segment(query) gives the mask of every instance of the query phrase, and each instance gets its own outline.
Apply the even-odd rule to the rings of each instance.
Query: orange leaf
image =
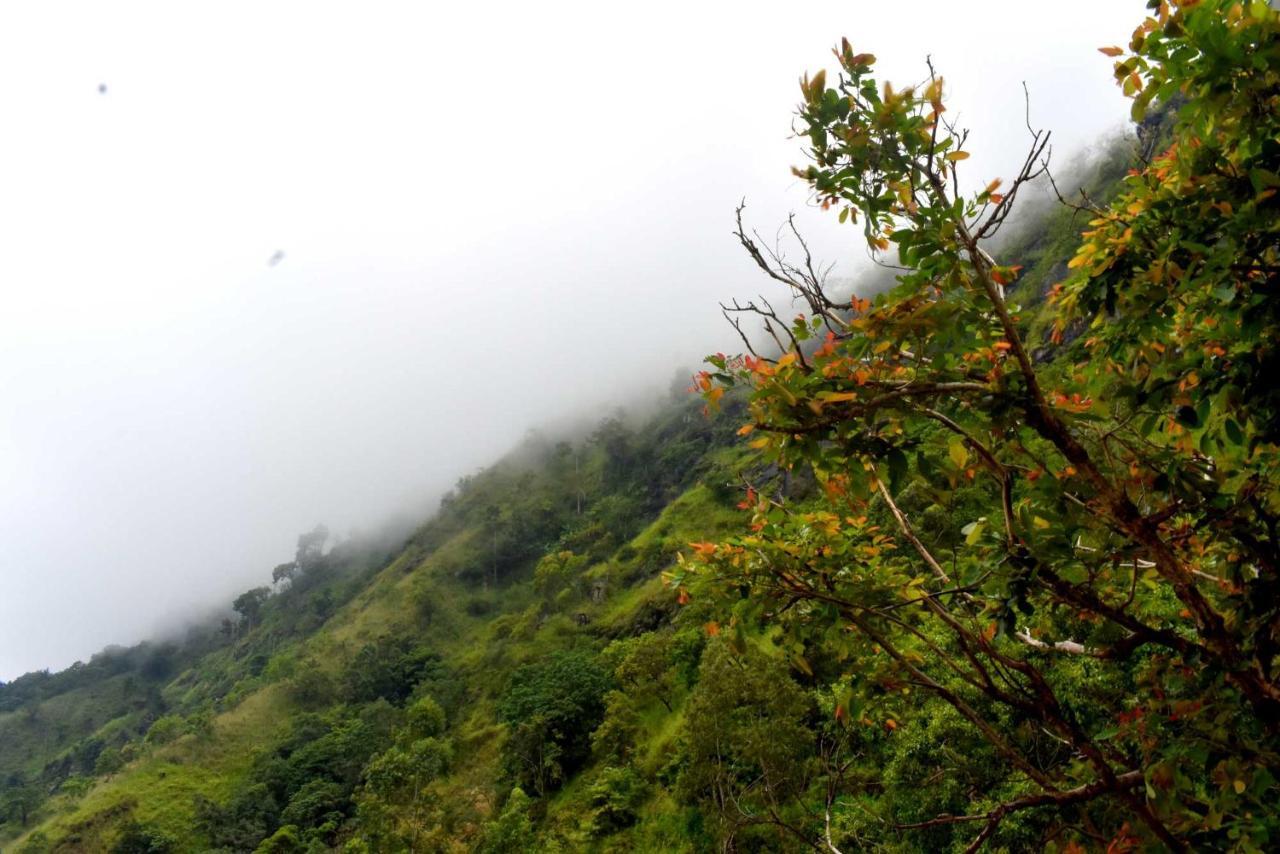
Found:
[[[1023,268],[1019,265],[1007,267],[996,267],[992,269],[992,278],[998,283],[1002,285],[1007,285],[1016,279],[1018,272]]]
[[[1105,47],[1098,49],[1100,53],[1110,57],[1114,57],[1122,55],[1125,52],[1122,48],[1115,46]]]
[[[718,622],[714,621],[707,622],[704,627],[708,635],[712,637],[718,636],[720,632],[720,626]]]

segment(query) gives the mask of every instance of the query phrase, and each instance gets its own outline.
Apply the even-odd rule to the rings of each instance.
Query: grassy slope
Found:
[[[15,841],[14,850],[40,833],[59,850],[106,850],[125,821],[136,820],[183,841],[182,850],[198,851],[208,844],[194,830],[196,794],[221,802],[243,781],[256,753],[272,747],[299,708],[286,691],[287,676],[302,667],[320,667],[336,675],[363,645],[383,635],[409,634],[440,654],[466,688],[466,702],[452,725],[459,752],[453,775],[436,785],[442,794],[474,804],[475,821],[456,830],[464,838],[476,834],[478,822],[493,812],[502,730],[493,705],[512,668],[558,649],[586,643],[598,647],[609,638],[634,633],[636,625],[671,607],[671,595],[661,584],[659,572],[688,541],[714,536],[738,518],[730,493],[695,480],[637,533],[588,567],[582,575],[606,591],[601,602],[586,596],[558,602],[547,614],[527,572],[517,580],[492,588],[458,577],[458,568],[483,553],[482,523],[473,518],[436,519],[315,632],[273,645],[269,663],[260,676],[241,675],[220,703],[227,708],[215,716],[211,735],[186,735],[169,745],[142,747],[142,755],[79,797],[57,795],[43,807],[37,823]],[[205,698],[222,672],[236,669],[236,650],[218,650],[167,685],[163,694],[180,707]],[[584,793],[571,782],[551,806],[553,826],[569,839],[579,836],[573,827]],[[645,722],[654,734],[649,750],[656,763],[679,720],[679,705],[671,716],[660,708],[646,710]],[[699,466],[726,481],[740,461],[736,453],[713,449],[699,456]],[[416,619],[414,603],[428,587],[438,605],[428,626]],[[661,819],[670,811],[653,802],[645,812]],[[91,708],[83,696],[69,695],[61,702]]]
[[[133,700],[126,694],[126,675],[119,675],[54,696],[16,712],[0,713],[0,768],[22,771],[33,774],[40,771],[49,759],[67,749],[81,733],[92,733],[105,724],[133,711]]]

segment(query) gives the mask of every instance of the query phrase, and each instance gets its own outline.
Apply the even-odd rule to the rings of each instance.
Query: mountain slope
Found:
[[[637,430],[617,418],[606,419],[591,438],[574,444],[531,441],[502,463],[459,484],[436,516],[371,573],[374,549],[338,549],[263,602],[259,613],[243,616],[224,645],[200,656],[157,691],[161,695],[150,715],[118,714],[110,721],[116,729],[131,729],[120,769],[104,765],[86,793],[62,780],[16,841],[18,850],[111,850],[127,831],[170,843],[174,850],[243,849],[279,827],[276,815],[244,819],[244,833],[214,840],[201,826],[201,814],[226,808],[260,779],[264,758],[288,746],[302,718],[329,735],[363,717],[361,743],[342,747],[357,767],[348,780],[335,782],[337,812],[349,826],[361,766],[389,742],[415,698],[431,696],[445,709],[457,773],[435,784],[470,805],[447,821],[448,832],[462,842],[475,838],[498,797],[501,726],[494,708],[512,670],[557,650],[601,648],[610,641],[668,621],[674,606],[657,577],[687,541],[714,533],[733,519],[735,453],[725,451],[731,421],[707,422],[693,402],[671,406]],[[45,700],[84,710],[92,693],[110,691],[119,676]],[[573,555],[567,572],[533,572],[545,555]],[[333,844],[353,831],[346,826],[311,836]],[[304,788],[308,780],[278,789],[281,800]],[[151,724],[140,739],[139,720]]]
[[[743,524],[743,480],[802,505],[815,486],[809,478],[753,462],[733,434],[743,420],[741,402],[729,397],[719,418],[706,418],[699,402],[672,399],[647,418],[605,417],[590,436],[556,442],[535,435],[506,459],[457,485],[434,517],[407,538],[371,538],[320,551],[323,530],[300,536],[298,556],[272,573],[272,585],[245,592],[223,624],[194,629],[185,641],[110,652],[64,674],[28,676],[0,690],[0,765],[7,799],[0,839],[5,851],[227,851],[572,850],[705,851],[732,839],[740,848],[803,849],[807,828],[820,819],[822,745],[839,740],[828,730],[836,703],[802,650],[781,647],[746,616],[666,587],[661,576],[692,543],[713,540]],[[931,730],[891,739],[892,732],[859,736],[860,767],[881,769],[884,775],[858,784],[865,822],[922,790],[912,751],[972,749],[940,707]],[[1029,268],[1018,288],[1033,336],[1048,323],[1040,299],[1074,247],[1078,226],[1069,211],[1050,207],[1001,253]],[[957,783],[934,787],[915,807],[923,815],[964,808],[972,790]],[[1089,184],[1104,199],[1128,160],[1122,139]],[[776,776],[794,804],[763,802],[751,775]],[[761,817],[776,808],[797,825],[791,835]],[[933,837],[938,848],[952,844],[949,830]],[[993,779],[965,782],[969,787],[999,786]],[[753,745],[754,754],[716,745]]]

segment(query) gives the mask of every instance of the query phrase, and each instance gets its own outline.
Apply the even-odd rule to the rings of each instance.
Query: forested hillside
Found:
[[[19,852],[770,851],[1272,851],[1280,838],[1280,645],[1276,283],[1280,268],[1280,18],[1266,3],[1154,2],[1127,47],[1103,47],[1134,110],[1132,132],[1102,146],[1069,188],[1047,169],[1047,135],[1027,126],[1027,161],[967,194],[959,177],[973,141],[948,124],[941,76],[902,90],[874,77],[875,57],[843,41],[836,73],[806,76],[797,121],[808,162],[795,170],[856,243],[893,268],[894,285],[877,293],[833,289],[801,239],[790,257],[763,246],[738,210],[738,241],[778,297],[731,308],[746,353],[712,355],[690,390],[598,418],[585,435],[531,436],[494,466],[460,481],[416,531],[331,544],[323,526],[299,537],[297,553],[234,601],[230,615],[175,641],[107,651],[60,674],[30,674],[0,688],[0,848]],[[1054,201],[1010,220],[1036,186]]]

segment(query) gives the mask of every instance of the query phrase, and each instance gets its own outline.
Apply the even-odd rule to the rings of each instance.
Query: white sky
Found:
[[[1143,15],[1143,0],[1032,2],[553,3],[121,3],[14,0],[0,6],[0,679],[85,658],[109,642],[129,643],[260,582],[291,553],[296,534],[322,520],[337,531],[374,524],[396,510],[420,511],[459,475],[491,461],[533,425],[668,383],[675,367],[732,344],[715,303],[765,288],[729,234],[734,204],[746,195],[752,221],[768,232],[806,197],[787,169],[802,158],[788,128],[802,72],[832,65],[829,49],[844,34],[897,84],[919,81],[927,52],[950,83],[952,114],[972,129],[972,183],[1011,173],[1024,144],[1022,79],[1031,87],[1033,120],[1053,130],[1060,156],[1118,126],[1128,112],[1096,47],[1123,42]],[[862,256],[854,236],[811,209],[802,218],[823,253],[852,273]]]

